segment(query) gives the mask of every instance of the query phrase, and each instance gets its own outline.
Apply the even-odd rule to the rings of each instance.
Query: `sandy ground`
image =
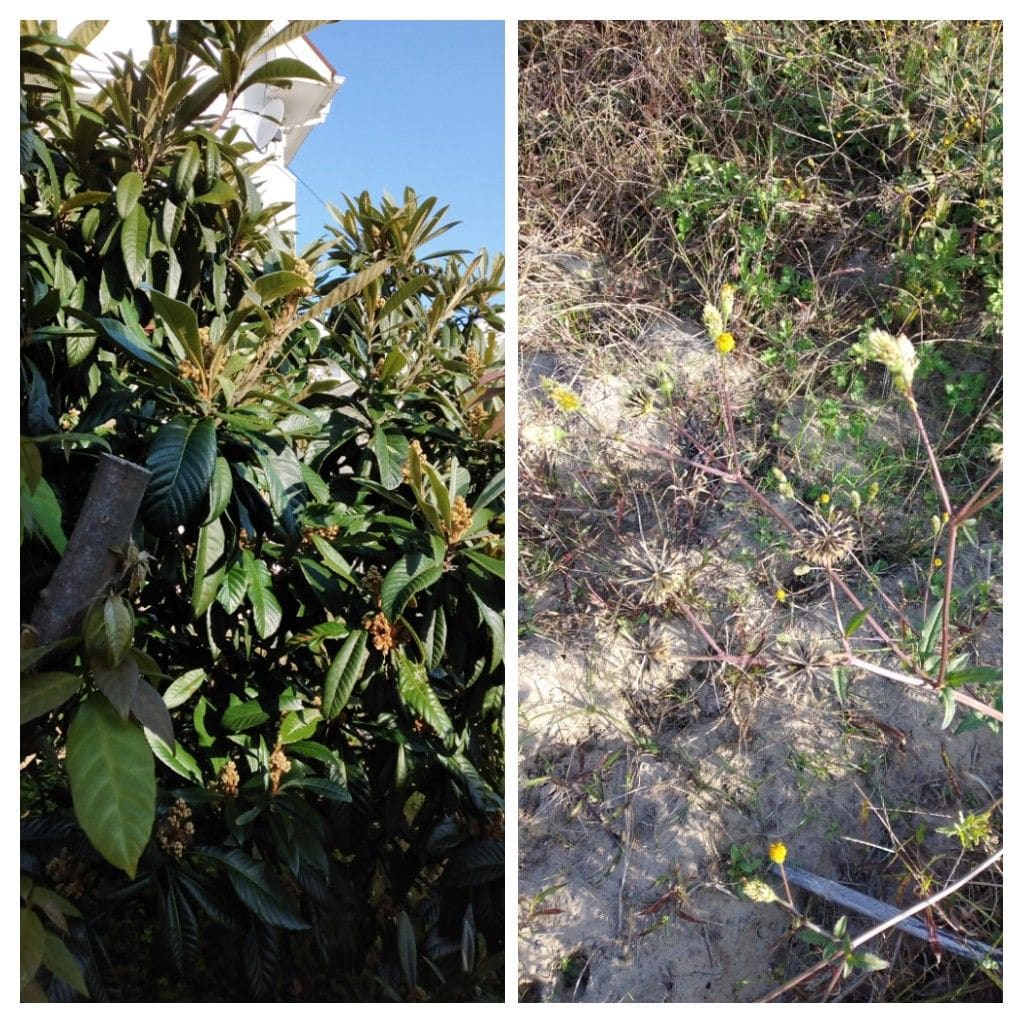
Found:
[[[985,807],[1002,792],[1001,737],[982,727],[958,736],[941,728],[942,709],[928,693],[874,676],[855,677],[841,705],[828,672],[810,678],[729,682],[700,661],[708,646],[686,618],[638,604],[619,581],[624,551],[668,543],[685,564],[703,620],[732,651],[777,650],[801,641],[838,646],[835,613],[826,584],[792,578],[794,558],[755,518],[743,495],[711,481],[693,513],[694,480],[650,451],[679,445],[667,418],[637,407],[651,391],[652,368],[661,367],[694,399],[711,391],[717,364],[698,325],[647,314],[638,320],[633,341],[620,337],[597,357],[531,341],[521,369],[521,474],[534,543],[549,548],[553,572],[524,586],[519,661],[520,994],[530,1001],[751,1001],[813,963],[810,947],[792,938],[787,911],[738,897],[736,859],[764,860],[769,842],[786,842],[790,863],[896,904],[911,902],[905,873],[891,852],[895,841],[920,832],[922,854],[948,857],[951,840],[934,832],[964,809]],[[832,471],[857,456],[802,425],[798,405],[778,444],[790,464]],[[999,539],[984,536],[958,563],[958,586],[1000,572]],[[982,664],[1001,665],[1001,615],[996,609],[972,635],[970,651]],[[741,358],[731,363],[729,387],[738,407],[758,394],[758,366]],[[543,377],[573,387],[584,401],[580,415],[556,414],[544,396]],[[872,429],[897,441],[909,427],[892,403],[870,410]],[[890,939],[871,947],[891,958],[925,956],[914,940]],[[816,898],[797,895],[811,918],[830,928],[839,912]],[[890,573],[882,584],[894,601],[915,584],[912,572]],[[870,975],[850,978],[846,998],[870,998]],[[896,532],[903,527],[896,514],[874,528]],[[779,585],[795,587],[787,602],[775,600]],[[844,623],[853,615],[852,605],[839,603]],[[972,922],[953,920],[969,935]]]

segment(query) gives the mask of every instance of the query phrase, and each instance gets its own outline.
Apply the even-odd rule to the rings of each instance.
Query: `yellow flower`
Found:
[[[942,512],[942,523],[944,524],[949,522],[950,516],[949,512]]]
[[[730,332],[722,332],[715,338],[715,344],[718,351],[723,354],[727,354],[733,350],[735,346],[735,340],[733,336]]]
[[[777,602],[784,603],[786,602],[788,596],[786,590],[780,587],[775,591],[775,598]]]
[[[936,568],[940,568],[943,564],[942,558],[937,557],[933,559],[933,566]]]
[[[768,857],[772,862],[780,865],[784,863],[787,855],[787,848],[783,843],[778,842],[770,845],[768,849]]]
[[[825,505],[829,504],[831,500],[831,496],[828,492],[824,492],[820,494],[818,500],[820,504]]]

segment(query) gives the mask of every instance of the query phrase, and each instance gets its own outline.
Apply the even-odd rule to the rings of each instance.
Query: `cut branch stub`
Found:
[[[56,641],[73,631],[87,607],[111,583],[122,562],[117,552],[127,544],[151,471],[128,461],[108,454],[103,454],[66,550],[51,579],[41,593],[30,623],[40,645]]]

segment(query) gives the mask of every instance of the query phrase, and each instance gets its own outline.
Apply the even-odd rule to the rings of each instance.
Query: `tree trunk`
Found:
[[[76,628],[89,604],[109,586],[121,566],[122,557],[119,552],[127,543],[151,473],[143,467],[109,454],[103,454],[77,522],[64,553],[50,581],[41,593],[30,623],[40,645],[60,640]]]

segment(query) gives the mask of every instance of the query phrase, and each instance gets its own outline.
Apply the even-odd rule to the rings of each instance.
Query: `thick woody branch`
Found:
[[[91,486],[65,551],[50,581],[42,591],[30,622],[39,644],[56,642],[74,630],[89,604],[109,586],[118,572],[122,559],[119,552],[127,543],[151,473],[147,469],[109,454],[102,454]]]

